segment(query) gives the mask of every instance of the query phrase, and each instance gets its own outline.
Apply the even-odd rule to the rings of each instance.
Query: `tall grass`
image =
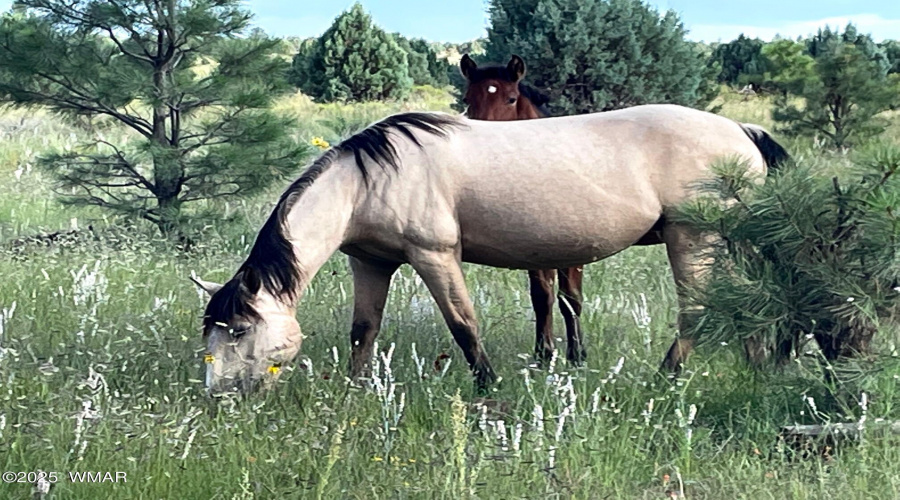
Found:
[[[230,210],[243,222],[209,230],[193,254],[180,253],[144,226],[128,227],[91,211],[62,209],[49,197],[46,180],[32,170],[16,178],[16,171],[47,145],[64,146],[69,129],[51,116],[26,116],[30,126],[6,132],[0,149],[0,225],[2,242],[41,231],[94,222],[98,234],[70,244],[0,254],[0,466],[8,471],[127,471],[126,484],[76,484],[63,479],[44,498],[75,499],[118,498],[676,498],[895,498],[900,496],[900,448],[891,436],[867,435],[861,444],[840,446],[824,458],[798,457],[776,439],[784,424],[898,418],[900,367],[887,355],[878,372],[852,386],[826,386],[812,364],[799,362],[779,373],[753,374],[727,351],[704,351],[693,357],[683,378],[673,385],[658,383],[656,367],[675,332],[675,292],[662,248],[635,248],[586,268],[584,325],[589,357],[587,367],[575,369],[558,359],[550,370],[532,365],[533,321],[524,272],[466,266],[487,350],[503,380],[488,399],[476,399],[464,361],[420,280],[405,267],[394,280],[380,337],[374,381],[367,389],[345,382],[352,287],[347,265],[338,255],[315,279],[297,313],[307,338],[300,358],[280,381],[276,391],[245,401],[210,402],[203,394],[203,345],[198,333],[203,300],[187,279],[192,270],[211,280],[226,280],[245,256],[262,219],[272,205],[272,195],[233,204]],[[298,97],[285,102],[306,124],[301,134],[327,136],[326,120],[369,121],[400,105],[374,105],[365,108],[317,105]],[[764,103],[729,102],[725,112],[748,122],[766,116]],[[30,484],[0,484],[0,498],[33,498]],[[564,331],[556,313],[558,337]]]

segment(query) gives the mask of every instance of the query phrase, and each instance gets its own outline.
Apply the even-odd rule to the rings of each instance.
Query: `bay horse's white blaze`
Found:
[[[685,227],[665,222],[667,214],[690,195],[693,183],[710,176],[710,164],[725,157],[745,159],[751,170],[763,175],[767,165],[760,147],[779,147],[760,129],[747,129],[726,118],[678,106],[654,105],[598,114],[508,122],[472,121],[440,114],[397,115],[348,140],[316,163],[286,195],[259,236],[251,256],[234,278],[213,296],[208,306],[206,328],[212,356],[226,364],[210,375],[210,389],[255,387],[252,381],[268,378],[266,358],[284,362],[299,350],[299,327],[291,314],[305,287],[330,256],[339,250],[349,255],[355,284],[352,342],[351,376],[365,373],[379,327],[392,274],[403,263],[411,264],[427,285],[482,386],[495,378],[479,339],[473,306],[464,282],[461,261],[506,268],[541,269],[573,267],[606,258],[634,244],[662,220],[662,233],[677,284],[689,283],[699,271],[703,239]],[[394,144],[398,168],[380,167],[363,152],[367,181],[353,153],[378,142],[379,129],[382,148]],[[279,241],[283,241],[296,274],[269,280],[266,275],[281,272],[265,263],[277,258]],[[413,118],[433,122],[432,129],[446,130],[446,137],[428,131],[428,126],[407,126],[421,144],[419,148],[394,125]],[[675,369],[691,346],[677,342],[666,361]],[[263,349],[250,349],[251,360],[226,355],[226,351],[241,351],[244,344],[263,345]],[[245,333],[224,343],[221,339],[235,324]],[[284,220],[281,228],[272,220]]]

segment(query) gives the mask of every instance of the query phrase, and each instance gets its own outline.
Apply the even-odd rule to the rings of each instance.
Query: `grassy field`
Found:
[[[5,472],[53,471],[61,474],[47,498],[245,499],[284,498],[541,498],[727,499],[900,498],[900,448],[897,438],[867,432],[861,442],[833,447],[822,456],[799,456],[777,440],[780,427],[795,423],[854,422],[900,418],[900,365],[892,355],[894,339],[881,339],[883,356],[868,377],[843,376],[826,385],[814,363],[796,363],[777,373],[751,373],[729,349],[704,350],[693,357],[683,378],[673,385],[658,383],[654,373],[675,332],[675,291],[662,248],[636,248],[586,268],[584,325],[590,359],[586,368],[572,369],[562,359],[546,370],[532,366],[533,326],[525,273],[469,266],[467,276],[476,303],[486,347],[502,380],[487,400],[476,399],[466,365],[422,283],[406,268],[395,278],[379,343],[378,380],[370,390],[352,387],[345,381],[352,287],[344,258],[336,255],[317,276],[298,310],[306,338],[301,357],[273,392],[244,402],[211,403],[205,396],[199,320],[205,300],[186,279],[192,270],[211,280],[225,281],[242,261],[277,192],[226,207],[241,223],[205,228],[203,241],[192,254],[180,253],[156,237],[151,227],[129,225],[98,212],[61,207],[54,201],[46,180],[30,166],[43,150],[76,144],[82,135],[48,115],[6,111],[0,118],[0,411],[0,464]],[[298,96],[282,105],[301,114],[301,139],[321,135],[332,141],[343,131],[401,108],[382,104],[359,108],[317,106]],[[728,99],[722,114],[771,126],[767,102]],[[96,233],[47,246],[31,243],[10,247],[18,237],[90,225]],[[70,481],[67,474],[76,471],[125,472],[128,482],[87,484]],[[32,498],[32,485],[1,483],[0,499]],[[448,105],[428,93],[408,107],[444,108]],[[824,154],[797,142],[794,148],[807,156]],[[887,136],[900,141],[896,125]],[[557,311],[557,335],[564,334]]]

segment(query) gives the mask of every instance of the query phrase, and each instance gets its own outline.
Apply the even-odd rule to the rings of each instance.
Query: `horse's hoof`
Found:
[[[488,393],[491,385],[495,384],[497,382],[497,378],[492,368],[489,364],[482,364],[474,369],[476,392],[481,395]]]
[[[676,368],[672,368],[669,363],[664,362],[656,373],[658,379],[662,380],[668,383],[672,383],[680,376],[682,372],[682,367],[680,363]]]
[[[567,359],[570,365],[575,367],[579,367],[583,366],[586,362],[587,356],[585,350],[579,350],[575,351],[567,351]]]
[[[536,347],[534,354],[534,359],[540,366],[544,367],[548,365],[552,359],[554,354],[554,348]]]

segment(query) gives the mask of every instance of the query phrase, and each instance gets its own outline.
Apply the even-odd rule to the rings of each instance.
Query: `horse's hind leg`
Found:
[[[441,252],[426,250],[417,250],[409,255],[410,263],[423,280],[433,296],[454,338],[464,354],[476,379],[477,388],[483,389],[494,382],[496,378],[478,335],[474,308],[465,283],[461,265],[459,249],[453,252]]]
[[[565,321],[567,336],[567,358],[570,363],[577,366],[583,364],[586,359],[586,351],[583,344],[583,338],[580,321],[583,299],[582,288],[583,266],[559,270],[559,306]]]
[[[535,315],[536,325],[535,357],[540,361],[547,361],[551,359],[554,349],[552,318],[552,311],[554,300],[553,290],[556,272],[555,270],[533,270],[528,272],[530,285],[530,294]]]
[[[364,261],[350,256],[349,260],[354,282],[354,304],[351,334],[351,355],[349,371],[351,379],[369,374],[374,342],[379,332],[385,305],[392,276],[399,266],[399,264]]]
[[[695,342],[690,336],[690,330],[696,322],[699,311],[698,307],[690,305],[686,293],[686,288],[694,286],[701,277],[706,263],[704,254],[708,249],[708,243],[703,235],[683,225],[668,225],[663,230],[663,239],[666,245],[668,257],[672,268],[678,295],[679,305],[678,323],[679,331],[679,337],[672,344],[661,366],[661,371],[668,374],[679,374],[683,364],[692,350]]]

